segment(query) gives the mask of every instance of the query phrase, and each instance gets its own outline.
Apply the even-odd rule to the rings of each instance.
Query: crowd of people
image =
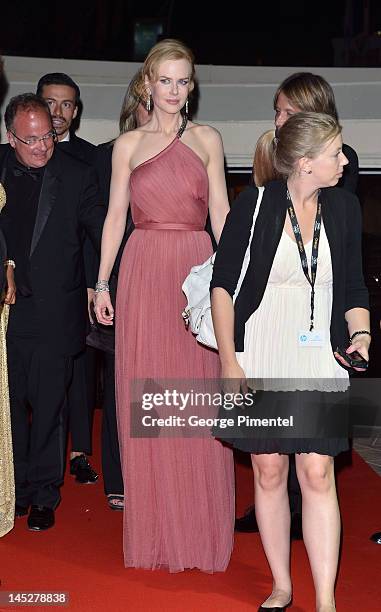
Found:
[[[0,502],[0,535],[12,529],[13,517],[27,516],[28,529],[38,532],[53,527],[64,476],[67,436],[70,431],[70,473],[82,484],[96,483],[98,476],[89,462],[95,379],[95,347],[103,351],[102,475],[109,508],[124,511],[124,557],[126,568],[167,568],[171,573],[194,567],[207,572],[226,571],[232,551],[234,530],[259,531],[273,578],[273,591],[259,610],[283,610],[291,605],[290,526],[296,538],[303,534],[315,586],[317,612],[332,612],[340,542],[340,517],[334,478],[334,457],[349,448],[346,436],[265,437],[193,436],[135,435],[132,387],[134,380],[229,380],[236,391],[250,389],[255,398],[255,379],[300,381],[280,398],[269,385],[262,399],[271,410],[307,413],[311,392],[326,409],[326,390],[299,382],[329,380],[335,396],[347,387],[350,355],[359,355],[361,370],[369,359],[370,329],[368,295],[362,275],[360,206],[355,193],[358,175],[357,154],[343,142],[332,88],[322,77],[308,73],[293,74],[280,85],[274,97],[275,129],[259,139],[254,160],[253,181],[229,207],[221,136],[214,128],[191,121],[188,107],[195,81],[194,55],[182,42],[170,39],[155,44],[129,86],[121,109],[119,138],[96,147],[75,135],[73,127],[80,103],[79,87],[68,75],[53,73],[42,76],[34,92],[12,97],[4,114],[9,143],[0,147],[0,178],[4,191],[0,233],[4,297],[0,323],[0,376],[9,378],[9,393],[0,397],[0,427],[13,435],[3,439],[6,461],[0,462],[8,488]],[[193,266],[212,256],[211,234],[218,246],[211,285],[211,306],[218,351],[199,344],[180,317],[186,303],[181,285]],[[235,522],[233,447],[252,455],[256,505]],[[245,257],[250,259],[240,290],[235,294]],[[5,360],[5,328],[8,366]]]

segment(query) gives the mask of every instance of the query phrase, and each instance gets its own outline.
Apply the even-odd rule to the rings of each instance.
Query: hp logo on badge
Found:
[[[307,341],[307,336],[304,334],[303,333],[300,337],[300,342],[302,342],[302,343]]]

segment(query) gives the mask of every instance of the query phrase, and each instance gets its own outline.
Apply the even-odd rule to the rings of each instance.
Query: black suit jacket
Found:
[[[99,204],[97,180],[95,169],[57,148],[54,152],[45,169],[31,245],[30,255],[32,292],[36,306],[39,330],[39,339],[53,346],[58,353],[66,355],[74,355],[84,348],[87,316],[87,297],[82,250],[83,246],[83,232],[87,232],[95,249],[99,250],[104,219],[104,208]],[[0,145],[0,176],[7,170],[7,161],[10,145]],[[0,215],[0,226],[7,239],[7,217],[4,212],[8,206],[12,206],[12,202],[8,202]]]
[[[369,308],[368,292],[363,279],[361,245],[361,216],[360,207],[357,197],[343,189],[335,188],[321,189],[322,215],[331,253],[333,274],[333,300],[330,331],[332,348],[347,345],[348,335],[345,319],[345,311],[355,307]],[[244,350],[245,323],[260,304],[265,291],[274,258],[283,230],[287,212],[286,181],[272,181],[266,186],[254,230],[250,251],[250,263],[234,306],[235,314],[234,331],[236,351],[240,352]],[[235,201],[227,217],[218,248],[214,266],[211,288],[222,286],[232,297],[236,288],[249,239],[253,216],[258,196],[258,188],[248,187]]]
[[[108,208],[110,190],[112,167],[112,157],[114,141],[110,141],[108,142],[99,144],[96,148],[96,160],[95,164],[99,181],[100,196],[103,203]]]
[[[70,140],[58,143],[58,146],[76,158],[86,162],[91,165],[95,167],[96,161],[96,157],[97,147],[93,144],[79,137],[76,134],[72,133],[70,135]]]
[[[96,157],[97,147],[93,144],[71,133],[69,141],[61,142],[57,144],[58,147],[76,158],[81,160],[94,167],[96,167]],[[99,259],[97,254],[94,249],[88,236],[85,236],[83,251],[84,263],[85,267],[86,285],[88,287],[94,287],[97,279],[99,264]]]
[[[357,189],[359,173],[359,162],[357,154],[352,147],[346,144],[343,144],[342,149],[344,154],[347,158],[349,163],[344,167],[343,175],[338,183],[337,187],[340,187],[352,193],[356,193]]]

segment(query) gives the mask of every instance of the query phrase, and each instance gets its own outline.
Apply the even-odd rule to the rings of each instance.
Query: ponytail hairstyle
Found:
[[[256,145],[253,163],[253,176],[254,182],[257,187],[263,186],[272,180],[275,180],[281,178],[274,166],[275,130],[268,130],[260,136]]]
[[[312,159],[317,157],[325,147],[341,133],[342,128],[332,116],[326,114],[313,112],[311,113],[298,113],[290,117],[282,127],[277,132],[277,136],[274,154],[274,166],[276,170],[283,178],[287,178],[295,172],[297,168],[297,162],[304,157]]]

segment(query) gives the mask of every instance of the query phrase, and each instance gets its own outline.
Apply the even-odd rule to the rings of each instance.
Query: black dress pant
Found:
[[[115,359],[113,355],[104,351],[103,408],[102,435],[102,466],[104,482],[104,488],[106,495],[111,493],[118,494],[123,494],[123,484],[118,437],[116,414],[115,387]]]
[[[92,451],[92,430],[93,412],[95,405],[95,391],[96,387],[95,370],[95,362],[96,358],[95,349],[86,346],[86,349],[74,357],[73,362],[73,377],[68,392],[69,431],[71,436],[71,450],[83,452],[90,455]]]
[[[56,354],[53,348],[40,343],[35,337],[17,337],[8,335],[7,342],[10,399],[16,493],[16,503],[25,506],[33,504],[56,508],[60,500],[60,487],[63,483],[66,429],[66,397],[72,374],[72,358]]]

